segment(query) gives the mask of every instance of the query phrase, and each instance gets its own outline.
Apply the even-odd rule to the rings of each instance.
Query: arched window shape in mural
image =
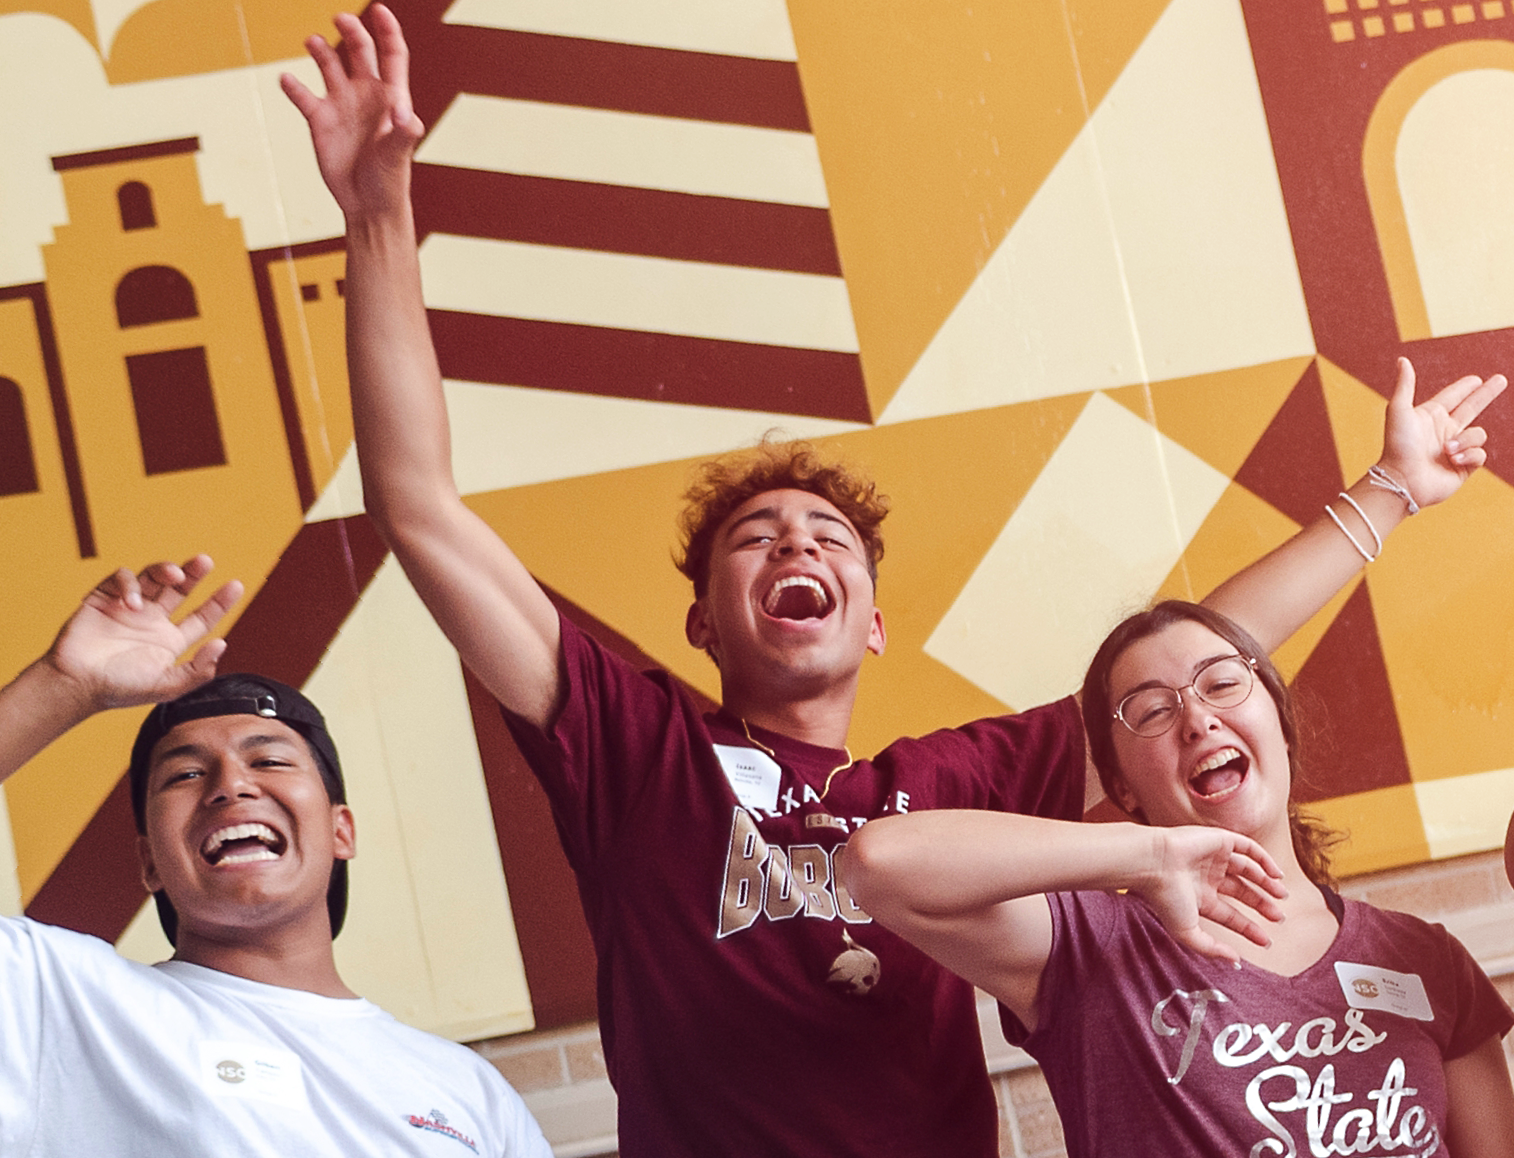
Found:
[[[183,274],[167,266],[145,266],[131,270],[121,280],[116,289],[115,302],[118,324],[123,328],[167,321],[195,318],[199,312],[193,286]]]
[[[1402,70],[1385,89],[1369,121],[1363,151],[1363,172],[1400,338],[1406,341],[1514,327],[1514,285],[1506,274],[1514,260],[1514,223],[1504,191],[1514,179],[1514,125],[1504,112],[1514,100],[1514,43],[1483,39],[1447,46],[1426,54]]]
[[[24,401],[19,385],[11,379],[0,377],[0,496],[34,493],[39,489],[33,452],[26,417]]]
[[[151,191],[147,185],[137,180],[122,184],[117,191],[118,206],[123,232],[156,227],[157,221]]]
[[[145,472],[152,475],[226,464],[226,459],[204,346],[129,355],[126,360]]]

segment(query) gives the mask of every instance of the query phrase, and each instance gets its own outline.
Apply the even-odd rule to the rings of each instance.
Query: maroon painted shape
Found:
[[[1300,708],[1304,775],[1293,787],[1293,798],[1301,803],[1412,782],[1367,585],[1357,587],[1291,685]]]
[[[187,137],[141,144],[56,156],[52,158],[52,168],[59,172],[179,154],[199,152],[199,137]]]
[[[31,284],[0,288],[0,301],[26,298],[32,306],[49,398],[72,515],[80,559],[93,558],[97,555],[92,523],[72,421],[71,412],[44,283]]]
[[[827,209],[419,164],[414,170],[413,187],[418,232],[422,237],[433,232],[713,263],[835,276],[842,274]]]
[[[26,915],[43,923],[64,927],[114,942],[132,920],[148,895],[142,884],[136,849],[136,832],[124,773],[51,875],[26,907]]]
[[[559,842],[547,797],[513,741],[495,700],[467,668],[463,668],[505,875],[509,883],[512,910],[537,1029],[546,1029],[596,1017],[596,964],[592,942],[578,897],[576,881]],[[546,589],[561,614],[607,648],[642,670],[659,666],[636,644],[561,595]],[[717,705],[695,689],[684,685],[703,711],[713,711]]]
[[[1344,487],[1317,364],[1312,361],[1236,474],[1235,481],[1300,524],[1308,524],[1320,513],[1322,502],[1341,491]]]
[[[204,346],[127,355],[125,359],[145,474],[154,475],[223,465],[227,462]]]
[[[365,515],[304,525],[226,638],[229,644],[219,666],[220,672],[253,671],[298,687],[304,684],[381,564],[387,551]],[[25,910],[28,915],[40,921],[89,933],[113,942],[122,934],[146,898],[135,853],[135,827],[124,774]]]
[[[1405,66],[1433,50],[1464,40],[1509,38],[1508,21],[1467,23],[1367,38],[1358,25],[1364,14],[1390,20],[1404,11],[1418,18],[1420,6],[1328,14],[1318,0],[1243,0],[1242,5],[1306,302],[1318,351],[1387,397],[1395,381],[1395,360],[1401,353],[1413,359],[1424,387],[1438,387],[1466,373],[1490,374],[1506,369],[1512,329],[1412,342],[1400,341],[1366,190],[1361,156],[1368,122],[1384,89]],[[1514,402],[1499,400],[1481,419],[1493,436],[1488,468],[1514,484]],[[1328,24],[1337,18],[1357,20],[1357,39],[1339,45],[1332,40]]]
[[[305,684],[386,556],[387,550],[366,514],[305,524],[288,546],[255,597],[227,637],[229,646],[219,665],[222,672],[249,671],[270,676],[297,688]]]
[[[467,381],[537,387],[646,400],[808,415],[860,422],[872,421],[858,357],[852,354],[696,338],[673,335],[432,310],[429,318],[444,376]]]
[[[795,62],[756,59],[444,23],[440,20],[450,3],[433,0],[397,0],[392,6],[404,27],[411,54],[411,82],[416,112],[430,128],[459,92],[807,132],[810,128]]]

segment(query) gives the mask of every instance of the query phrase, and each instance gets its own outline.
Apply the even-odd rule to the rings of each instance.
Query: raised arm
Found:
[[[952,970],[999,999],[1031,1030],[1037,1023],[1041,976],[1051,950],[1052,928],[1047,892],[1128,889],[1146,898],[1173,938],[1199,952],[1235,961],[1238,954],[1201,927],[1200,916],[1220,923],[1265,946],[1270,940],[1260,923],[1236,905],[1243,904],[1266,919],[1279,919],[1281,910],[1271,898],[1284,895],[1279,869],[1263,848],[1248,838],[1216,827],[1161,828],[1134,824],[1088,825],[977,810],[935,810],[871,820],[849,841],[842,871],[848,892],[871,916]]]
[[[306,42],[327,87],[321,98],[286,73],[282,88],[308,121],[323,178],[344,213],[347,231],[346,305],[348,359],[356,437],[366,509],[428,608],[467,664],[506,707],[543,727],[556,715],[563,694],[559,622],[552,604],[512,552],[461,500],[451,472],[450,438],[442,382],[425,311],[410,191],[412,154],[424,131],[412,108],[408,79],[408,51],[397,20],[381,3],[368,8],[367,24],[347,13],[334,18],[342,40],[336,49],[317,36]]]
[[[1372,530],[1383,539],[1411,512],[1404,496],[1364,476],[1346,491],[1361,513],[1347,501],[1328,496],[1345,530],[1323,512],[1293,538],[1220,586],[1203,601],[1244,626],[1270,653],[1322,608],[1367,562],[1346,532],[1369,553],[1378,549]],[[1383,451],[1376,468],[1384,474],[1377,482],[1391,481],[1423,508],[1448,499],[1485,460],[1485,431],[1474,424],[1484,409],[1508,384],[1503,375],[1460,378],[1418,406],[1414,406],[1415,378],[1411,362],[1400,357],[1398,382],[1386,413]],[[1372,520],[1370,529],[1360,515]]]
[[[202,554],[182,566],[157,562],[136,575],[124,568],[107,577],[89,593],[63,627],[50,649],[0,691],[0,781],[67,731],[97,711],[171,699],[213,678],[226,643],[218,638],[205,642],[188,662],[178,658],[202,639],[242,594],[241,583],[227,583],[176,623],[173,616],[213,564]]]

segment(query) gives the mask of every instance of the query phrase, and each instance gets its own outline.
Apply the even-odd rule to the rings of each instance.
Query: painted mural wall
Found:
[[[1196,597],[1295,530],[1375,458],[1395,357],[1412,356],[1424,385],[1513,368],[1514,8],[1498,0],[999,0],[392,0],[410,38],[417,110],[429,127],[414,177],[425,291],[448,389],[460,487],[572,616],[601,638],[715,696],[715,669],[682,639],[687,588],[670,566],[674,515],[692,463],[775,430],[823,440],[870,467],[894,502],[880,592],[891,646],[866,672],[851,748],[1065,695],[1112,622],[1158,595]],[[435,629],[363,516],[343,364],[343,231],[278,73],[320,84],[301,40],[331,27],[325,0],[0,0],[0,101],[23,114],[0,120],[0,675],[34,658],[80,595],[116,566],[207,551],[250,591],[228,626],[227,670],[255,669],[304,687],[332,718],[360,827],[351,916],[337,951],[348,982],[412,1023],[470,1038],[592,1015],[592,961],[546,809],[495,712]],[[1514,402],[1490,408],[1491,462],[1452,503],[1405,524],[1382,557],[1278,656],[1326,738],[1299,793],[1352,838],[1340,859],[1347,873],[1496,847],[1514,801]],[[93,720],[10,780],[0,800],[0,907],[99,933],[144,960],[167,954],[138,882],[122,770],[139,713]]]

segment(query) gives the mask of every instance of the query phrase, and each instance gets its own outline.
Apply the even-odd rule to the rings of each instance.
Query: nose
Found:
[[[234,800],[251,798],[258,795],[258,785],[251,769],[240,760],[228,758],[218,761],[208,776],[204,802],[211,805],[225,804]]]
[[[1221,722],[1215,709],[1200,698],[1190,686],[1178,690],[1181,707],[1181,722],[1185,737],[1193,738],[1215,730],[1220,726]]]
[[[806,527],[794,526],[786,529],[774,542],[774,551],[777,556],[782,557],[795,554],[819,555],[818,542]]]

